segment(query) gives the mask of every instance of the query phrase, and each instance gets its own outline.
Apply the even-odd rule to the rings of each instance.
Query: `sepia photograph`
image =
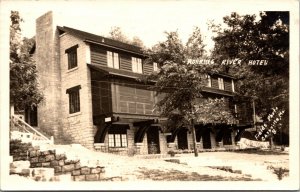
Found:
[[[299,190],[299,2],[295,0],[283,1],[218,1],[193,0],[141,1],[130,0],[120,1],[92,0],[88,1],[19,1],[1,0],[1,26],[1,88],[1,190],[139,190]]]

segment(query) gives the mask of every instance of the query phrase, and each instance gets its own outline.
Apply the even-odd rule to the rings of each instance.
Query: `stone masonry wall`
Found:
[[[86,147],[92,149],[94,141],[94,134],[92,116],[92,109],[91,86],[90,71],[87,65],[88,61],[86,56],[89,46],[80,39],[69,34],[64,34],[60,36],[60,63],[62,84],[61,87],[61,93],[62,103],[60,107],[62,113],[60,119],[62,119],[62,130],[65,136],[66,137],[70,138],[73,143],[77,143],[81,144]],[[80,97],[80,112],[69,114],[69,96],[66,92],[66,90],[73,87],[79,85],[82,87],[79,91]],[[77,56],[78,66],[72,69],[68,70],[68,57],[65,50],[75,45],[78,45],[77,52]]]
[[[14,154],[13,159],[16,160],[28,160],[30,163],[30,168],[54,168],[54,175],[62,175],[66,174],[71,175],[72,181],[92,181],[107,180],[110,178],[105,178],[105,172],[104,167],[100,166],[88,167],[90,166],[82,166],[79,160],[68,160],[65,154],[56,154],[56,150],[51,150],[41,151],[35,148],[31,148],[28,152],[21,152],[18,154]],[[31,174],[28,171],[27,169],[27,176]]]

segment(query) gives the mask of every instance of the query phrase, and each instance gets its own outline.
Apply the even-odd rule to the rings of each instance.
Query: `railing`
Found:
[[[19,139],[23,141],[24,142],[31,142],[33,145],[39,143],[44,143],[53,144],[53,139],[52,135],[50,139],[32,127],[23,120],[20,118],[14,115],[12,115],[11,118],[11,136],[12,138],[10,139]]]

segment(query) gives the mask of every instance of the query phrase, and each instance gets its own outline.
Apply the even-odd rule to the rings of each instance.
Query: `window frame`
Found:
[[[132,58],[132,63],[131,61],[132,65],[132,72],[137,73],[143,74],[143,65],[142,60],[141,58],[133,57]]]
[[[116,69],[120,69],[120,61],[119,54],[115,52],[111,51],[107,51],[107,65],[108,67]]]
[[[207,87],[212,87],[212,85],[211,76],[209,75],[207,75],[208,82],[207,83]]]
[[[68,70],[70,70],[74,68],[78,67],[78,59],[77,48],[79,47],[78,43],[77,45],[71,47],[65,50],[66,55],[67,53],[68,66]]]
[[[127,133],[108,133],[108,147],[111,148],[127,148],[128,146],[128,142]]]
[[[159,63],[153,62],[153,70],[154,72],[158,72],[159,71],[158,64]]]
[[[69,114],[72,114],[80,112],[80,92],[81,86],[79,85],[74,87],[73,87],[66,90],[66,92],[69,96]]]
[[[224,81],[225,80],[221,77],[218,77],[218,88],[221,90],[225,90]]]

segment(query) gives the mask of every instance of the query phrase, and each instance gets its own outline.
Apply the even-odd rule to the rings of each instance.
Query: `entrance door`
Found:
[[[185,150],[183,149],[188,149],[188,144],[187,135],[187,131],[186,129],[182,129],[178,132],[177,136],[178,144],[178,149],[180,149]]]
[[[210,129],[206,128],[204,131],[202,138],[203,138],[203,148],[206,149],[211,149],[211,144],[210,133]]]
[[[160,153],[159,136],[159,131],[158,127],[151,127],[147,130],[147,134],[148,150],[148,154],[158,154]]]

